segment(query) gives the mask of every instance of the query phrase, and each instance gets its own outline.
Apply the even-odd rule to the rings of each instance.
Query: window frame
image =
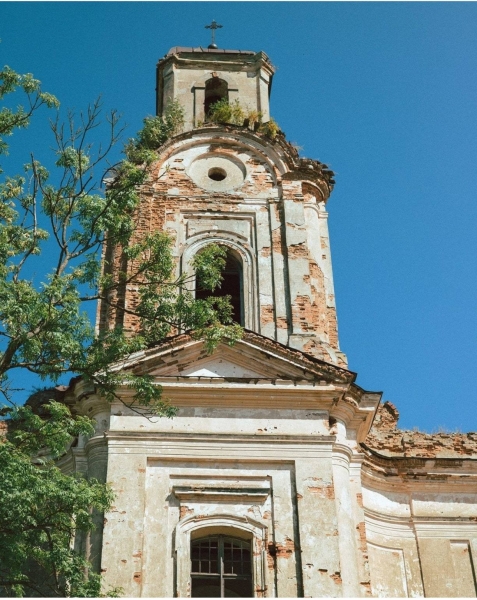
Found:
[[[190,292],[195,295],[195,287],[196,283],[195,272],[191,263],[195,254],[200,253],[207,245],[215,244],[229,248],[241,264],[242,269],[241,290],[242,298],[243,326],[247,329],[259,331],[259,311],[256,281],[257,272],[256,257],[247,246],[230,235],[215,235],[208,233],[201,233],[187,240],[181,259],[180,270],[189,280],[187,286]]]
[[[220,533],[205,536],[191,540],[191,550],[190,554],[191,568],[191,598],[192,596],[194,579],[210,579],[214,581],[219,580],[220,593],[220,597],[225,597],[225,581],[229,580],[234,581],[249,581],[250,591],[253,591],[253,571],[252,548],[252,540],[248,540]],[[218,572],[201,572],[201,561],[203,560],[194,558],[194,546],[197,546],[206,541],[209,541],[209,547],[212,540],[217,540],[217,558]],[[225,543],[232,543],[232,557],[235,549],[234,545],[238,545],[241,551],[240,570],[243,571],[244,562],[248,562],[248,574],[228,572],[225,572],[225,565],[229,561],[225,560],[226,552]],[[243,552],[245,546],[249,554],[249,560],[243,561]],[[195,561],[199,562],[199,571],[193,571]],[[236,561],[232,559],[232,570]],[[209,557],[209,563],[212,562]]]
[[[195,275],[195,300],[203,300],[209,297],[215,297],[220,298],[227,295],[231,296],[231,303],[233,310],[233,322],[238,324],[243,327],[245,323],[244,290],[243,264],[240,255],[228,246],[217,244],[225,248],[227,253],[225,266],[222,272],[222,283],[214,290],[207,290],[201,287],[199,277],[197,273]],[[231,286],[233,279],[236,279],[235,286]]]
[[[210,535],[222,534],[228,536],[246,540],[251,542],[252,573],[253,583],[252,593],[253,597],[268,597],[269,572],[266,555],[267,541],[267,526],[251,517],[246,517],[220,513],[207,516],[201,515],[191,515],[178,522],[174,534],[173,544],[175,549],[175,563],[176,573],[174,589],[176,597],[190,597],[191,591],[191,541]]]

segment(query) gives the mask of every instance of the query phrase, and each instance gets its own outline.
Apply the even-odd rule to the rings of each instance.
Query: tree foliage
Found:
[[[143,121],[143,128],[138,134],[136,139],[132,139],[126,144],[125,151],[128,160],[134,163],[148,163],[154,160],[156,156],[155,151],[161,146],[170,138],[181,131],[184,123],[184,111],[178,100],[172,100],[167,106],[163,116],[148,116]]]
[[[157,157],[156,149],[179,131],[184,117],[180,105],[172,103],[163,118],[145,118],[143,130],[125,146],[126,158],[109,171],[109,180],[105,192],[101,183],[110,150],[119,143],[123,130],[116,110],[105,116],[110,135],[103,145],[93,144],[90,135],[100,125],[101,106],[99,100],[79,115],[69,113],[65,124],[57,116],[51,123],[56,155],[51,172],[32,155],[19,175],[1,175],[0,188],[0,393],[6,401],[2,413],[8,420],[8,435],[0,436],[0,588],[10,595],[37,593],[35,572],[54,595],[97,596],[100,591],[98,576],[90,572],[87,562],[69,546],[77,531],[89,532],[93,526],[91,511],[108,509],[112,495],[104,484],[60,473],[54,462],[74,436],[91,434],[92,424],[87,418],[73,417],[64,405],[50,401],[48,419],[34,414],[29,407],[15,406],[15,382],[21,372],[29,371],[50,384],[65,376],[78,375],[95,386],[97,392],[110,400],[116,398],[119,385],[134,389],[133,408],[145,414],[172,416],[175,410],[162,399],[160,388],[147,376],[125,374],[109,366],[173,333],[189,330],[204,338],[210,350],[223,338],[232,341],[240,336],[241,328],[232,322],[230,305],[226,299],[195,300],[186,276],[176,278],[170,238],[163,232],[154,233],[139,241],[134,238],[135,212],[140,201],[138,189],[148,178],[148,168]],[[6,66],[0,73],[0,101],[22,93],[25,105],[0,109],[0,154],[8,154],[8,138],[19,128],[27,127],[33,114],[43,107],[58,110],[57,98],[41,90],[40,82],[29,75],[19,75]],[[111,304],[114,291],[127,284],[138,285],[141,300],[134,310],[141,326],[141,334],[129,338],[120,328],[96,333],[84,308],[86,304],[100,300]],[[223,248],[211,245],[193,265],[212,291],[220,283],[225,257]],[[106,243],[120,247],[132,268],[125,272],[101,272],[100,256]]]
[[[46,168],[32,157],[21,176],[6,177],[0,185],[0,338],[3,342],[0,358],[0,392],[9,399],[9,375],[18,369],[26,369],[53,383],[66,373],[81,375],[95,384],[99,392],[111,399],[119,383],[125,383],[135,389],[137,403],[158,414],[170,411],[160,398],[160,390],[140,376],[128,375],[128,380],[107,368],[125,356],[178,331],[193,330],[210,341],[224,336],[233,340],[240,334],[240,328],[232,324],[227,307],[210,301],[195,301],[184,277],[176,278],[170,238],[164,232],[156,232],[139,241],[134,240],[135,212],[140,200],[138,188],[148,178],[148,168],[157,156],[155,150],[180,128],[183,116],[181,107],[172,102],[164,117],[148,117],[135,140],[130,140],[125,149],[126,158],[111,171],[113,176],[103,194],[99,174],[103,174],[108,153],[119,141],[122,131],[117,113],[113,111],[107,116],[109,139],[105,145],[96,147],[89,142],[89,135],[99,124],[101,103],[97,102],[77,119],[70,113],[66,126],[57,118],[52,124],[56,149],[55,174],[51,175]],[[142,334],[130,339],[120,330],[106,331],[97,336],[83,308],[84,303],[100,300],[109,304],[114,291],[127,284],[139,285],[141,302],[134,310],[141,324]],[[20,86],[26,94],[29,108],[0,111],[1,147],[6,148],[5,139],[17,127],[25,126],[32,113],[43,104],[56,108],[57,100],[42,92],[38,82],[30,76],[15,76],[9,68],[0,73],[2,95],[12,93]],[[122,248],[132,270],[101,275],[100,252],[106,241]],[[209,271],[209,282],[212,287],[220,282],[220,248],[212,246],[202,260],[201,268]],[[50,266],[35,261],[36,278],[27,267],[39,256],[46,245],[50,256],[55,253]]]
[[[99,575],[91,572],[87,560],[71,548],[71,542],[79,532],[87,534],[93,529],[92,510],[104,511],[108,509],[112,500],[112,493],[107,486],[92,479],[65,475],[55,466],[53,459],[62,453],[75,436],[92,434],[92,422],[86,418],[72,418],[66,406],[52,401],[47,408],[49,419],[36,416],[29,407],[18,407],[10,412],[9,433],[0,443],[0,565],[0,594],[9,596],[38,595],[93,597],[101,595],[101,584]],[[48,455],[41,457],[46,445],[49,449]],[[118,590],[111,590],[109,595],[116,595]]]

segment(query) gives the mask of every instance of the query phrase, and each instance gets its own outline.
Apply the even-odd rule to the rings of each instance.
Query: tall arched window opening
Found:
[[[191,576],[192,584],[191,597],[253,597],[252,576],[252,566],[251,545],[249,541],[222,535],[214,535],[191,541]]]
[[[228,86],[227,82],[217,77],[213,77],[207,81],[205,85],[205,91],[204,112],[206,119],[210,112],[211,106],[217,102],[223,99],[228,100]]]
[[[220,287],[216,288],[213,292],[204,288],[201,284],[199,276],[196,279],[196,299],[204,299],[211,296],[216,297],[230,296],[232,308],[232,317],[235,322],[243,326],[244,322],[243,291],[243,271],[240,259],[229,249],[227,255],[225,268],[222,272],[223,279]]]

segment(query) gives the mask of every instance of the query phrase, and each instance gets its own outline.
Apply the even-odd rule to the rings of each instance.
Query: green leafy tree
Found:
[[[99,575],[92,572],[87,560],[71,548],[72,541],[78,533],[88,534],[94,528],[92,510],[103,511],[108,509],[112,500],[112,494],[108,487],[94,480],[65,475],[55,465],[53,459],[62,453],[75,436],[92,434],[92,423],[86,418],[73,419],[63,404],[52,402],[47,408],[49,418],[45,419],[33,413],[29,407],[19,407],[10,411],[9,432],[0,442],[0,569],[0,596],[40,595],[87,597],[101,596],[101,583]],[[119,590],[110,590],[108,595],[117,595]],[[42,456],[48,446],[48,456]]]
[[[70,113],[65,125],[57,117],[51,124],[56,151],[52,173],[32,156],[21,175],[3,176],[0,182],[0,394],[4,399],[3,417],[8,421],[8,433],[0,438],[1,473],[0,486],[0,587],[12,596],[36,592],[35,574],[55,595],[99,595],[99,578],[89,570],[87,562],[69,546],[76,531],[89,532],[93,526],[91,510],[105,511],[112,498],[104,484],[62,474],[53,462],[73,437],[91,432],[91,422],[71,415],[65,406],[52,402],[46,405],[47,417],[35,415],[29,407],[15,406],[15,383],[18,373],[29,371],[50,384],[65,376],[79,375],[94,385],[98,393],[111,400],[116,397],[118,385],[134,389],[133,409],[147,415],[173,416],[174,410],[161,396],[161,391],[148,376],[123,374],[109,365],[175,332],[189,330],[204,338],[210,350],[222,339],[235,340],[241,335],[240,327],[232,323],[230,303],[225,299],[210,298],[196,301],[185,277],[176,278],[170,238],[163,232],[155,233],[138,242],[134,237],[135,215],[140,199],[138,189],[148,178],[148,168],[155,159],[157,148],[179,131],[184,118],[180,105],[172,102],[164,117],[148,117],[141,132],[125,146],[125,159],[108,171],[111,176],[104,194],[101,184],[110,150],[118,143],[123,132],[118,115],[114,110],[105,117],[110,133],[105,145],[92,144],[90,135],[100,124],[101,105],[98,101],[77,117]],[[6,66],[0,73],[0,99],[4,101],[23,93],[25,106],[0,108],[0,154],[8,154],[8,138],[19,128],[27,127],[33,114],[43,107],[57,111],[59,104],[55,97],[42,91],[40,83],[30,75],[19,75]],[[141,326],[141,334],[129,338],[120,328],[96,334],[85,310],[85,304],[100,300],[110,303],[115,291],[128,283],[139,286],[140,300],[135,312]],[[220,284],[225,260],[225,249],[213,245],[195,259],[194,268],[211,291]],[[101,274],[100,255],[106,243],[118,245],[134,268],[124,272]],[[44,458],[37,465],[39,452]]]

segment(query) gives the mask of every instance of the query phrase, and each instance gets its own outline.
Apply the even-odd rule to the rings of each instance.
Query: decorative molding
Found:
[[[261,590],[261,596],[267,596],[267,572],[265,556],[265,548],[268,530],[266,526],[252,518],[223,513],[206,516],[191,516],[180,521],[176,528],[175,533],[177,584],[176,593],[178,597],[190,597],[190,548],[191,536],[198,533],[202,529],[210,531],[210,528],[216,528],[224,531],[230,528],[232,536],[234,528],[249,534],[253,544],[253,577],[255,590]]]
[[[268,497],[270,493],[270,488],[254,488],[244,487],[204,486],[195,485],[193,486],[173,486],[172,490],[175,496],[181,500],[209,501],[230,502],[228,503],[246,502],[263,503]]]
[[[225,246],[231,249],[239,255],[242,266],[243,294],[243,300],[244,304],[243,309],[245,326],[250,329],[258,329],[259,325],[258,310],[256,292],[256,275],[257,271],[255,254],[251,246],[250,246],[231,232],[208,234],[203,233],[196,235],[186,240],[180,262],[181,274],[184,274],[191,279],[191,286],[193,286],[192,278],[194,273],[191,262],[193,257],[203,249],[213,243]],[[208,215],[203,215],[203,218],[209,218]],[[251,229],[253,233],[253,219]]]

